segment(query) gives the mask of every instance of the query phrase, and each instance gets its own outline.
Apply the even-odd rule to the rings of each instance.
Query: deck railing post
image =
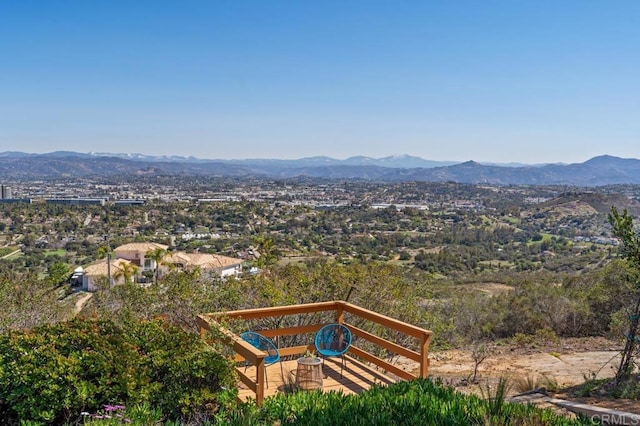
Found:
[[[208,329],[210,329],[210,326],[209,326],[207,321],[203,317],[199,315],[197,318],[197,322],[199,327],[199,331],[200,337],[204,339],[206,335]]]
[[[265,357],[258,357],[256,365],[256,375],[257,379],[256,400],[257,405],[261,405],[264,399],[265,391]]]
[[[428,376],[429,362],[428,356],[429,352],[429,346],[431,337],[431,333],[424,333],[420,340],[420,352],[421,356],[420,367],[420,377],[425,378]]]

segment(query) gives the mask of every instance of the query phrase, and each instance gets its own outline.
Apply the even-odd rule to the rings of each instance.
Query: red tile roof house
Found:
[[[116,259],[125,259],[135,264],[138,268],[138,275],[141,276],[146,272],[155,272],[157,266],[155,261],[147,256],[148,253],[157,249],[167,250],[169,246],[162,244],[150,242],[135,242],[133,243],[125,244],[115,248],[114,252]]]
[[[129,263],[137,268],[136,281],[140,281],[143,276],[155,273],[157,267],[159,277],[173,269],[188,270],[199,269],[203,277],[226,277],[239,275],[242,271],[243,260],[219,255],[200,253],[168,252],[164,258],[158,265],[154,259],[149,257],[148,253],[157,249],[168,250],[168,245],[151,242],[136,242],[122,245],[114,249],[114,258],[111,262],[111,271],[107,266],[107,259],[97,261],[84,268],[82,289],[86,291],[97,291],[97,280],[101,277],[106,277],[111,273],[111,285],[123,283],[123,272],[122,268],[123,262]]]
[[[107,259],[103,259],[92,263],[84,268],[82,276],[82,290],[92,292],[98,290],[98,283],[101,278],[106,278],[111,274],[111,285],[120,284],[124,283],[123,264],[128,264],[132,263],[125,259],[113,259],[110,261],[110,265],[107,265]]]
[[[168,255],[163,263],[175,265],[178,268],[189,270],[195,268],[199,268],[203,276],[207,276],[211,277],[215,276],[225,278],[231,276],[238,276],[242,271],[242,266],[243,260],[219,255],[200,253],[195,253],[175,252]]]

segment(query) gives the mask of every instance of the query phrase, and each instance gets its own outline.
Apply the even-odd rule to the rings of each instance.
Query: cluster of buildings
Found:
[[[107,203],[108,199],[103,197],[101,198],[49,198],[44,200],[45,203],[50,204],[75,205],[98,205],[103,206]],[[124,199],[113,202],[114,205],[141,205],[145,204],[145,200],[137,199]]]
[[[573,238],[575,242],[589,242],[597,244],[608,245],[619,246],[620,242],[617,238],[597,236],[577,236]]]
[[[86,291],[97,291],[99,280],[106,278],[112,285],[124,283],[126,279],[131,282],[148,283],[156,277],[160,277],[172,270],[179,270],[186,271],[198,269],[203,277],[218,277],[222,278],[239,275],[242,271],[242,265],[245,260],[225,256],[203,253],[189,253],[178,251],[168,251],[168,245],[151,242],[134,242],[117,247],[113,252],[114,256],[94,262],[81,270],[77,269],[74,273],[73,279]],[[161,259],[157,256],[159,252]]]
[[[31,203],[31,200],[29,199],[13,198],[13,192],[11,187],[3,184],[0,187],[0,203],[4,204],[23,203]]]
[[[0,198],[4,200],[5,199],[12,199],[12,192],[11,187],[10,187],[3,184],[1,185],[0,186]]]
[[[2,184],[0,187],[0,203],[4,204],[15,203],[22,203],[24,202],[29,203],[32,201],[29,199],[19,199],[13,198],[12,187]]]

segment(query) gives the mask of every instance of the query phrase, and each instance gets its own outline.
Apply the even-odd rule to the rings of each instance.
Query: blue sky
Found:
[[[189,155],[205,158],[296,158],[319,155],[343,158],[355,155],[378,157],[405,153],[433,160],[540,163],[545,162],[581,162],[600,154],[640,158],[640,1],[590,0],[480,1],[300,1],[188,1],[48,1],[8,0],[0,2],[0,151],[48,152],[60,150]]]

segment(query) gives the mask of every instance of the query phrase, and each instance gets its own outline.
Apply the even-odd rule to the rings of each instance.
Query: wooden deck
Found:
[[[341,362],[340,358],[329,358],[324,361],[323,370],[323,392],[340,391],[345,394],[358,394],[370,388],[375,384],[382,385],[394,384],[396,380],[375,370],[375,369],[347,356],[343,373],[340,378]],[[268,366],[266,374],[268,387],[265,388],[265,397],[271,396],[281,393],[291,392],[295,390],[295,376],[298,362],[294,359]],[[255,393],[249,389],[243,384],[239,382],[239,399],[243,401],[250,399],[255,399]],[[256,381],[256,366],[248,366],[245,374]],[[240,371],[245,372],[245,367],[239,367]]]
[[[269,354],[253,346],[238,335],[221,325],[220,320],[241,320],[246,322],[241,327],[258,332],[268,339],[276,339],[282,336],[294,336],[307,335],[306,341],[311,341],[308,335],[315,333],[328,323],[342,324],[352,332],[353,340],[347,351],[347,365],[342,379],[340,375],[340,359],[328,358],[324,365],[324,390],[341,390],[345,393],[359,393],[376,384],[389,384],[395,381],[388,374],[403,380],[411,380],[420,377],[427,377],[429,364],[428,353],[432,335],[430,331],[343,301],[329,301],[304,304],[250,309],[197,315],[201,336],[221,342],[233,350],[235,362],[248,362],[249,368],[237,368],[241,399],[255,398],[259,406],[265,397],[294,388],[298,357],[316,350],[315,346],[309,343],[296,346],[279,346],[278,351],[283,362],[268,367],[265,378],[265,361]],[[401,356],[416,362],[419,367],[413,371],[408,371],[389,362],[387,358],[396,355]],[[375,325],[394,332],[386,338],[375,334]],[[281,326],[274,328],[272,323],[266,326],[263,320],[277,318]],[[385,358],[380,358],[376,353],[386,353]],[[404,336],[401,341],[397,339],[398,335]],[[324,314],[324,318],[318,317],[318,313]],[[373,350],[376,346],[384,351]],[[287,317],[289,322],[281,323]],[[355,361],[354,356],[362,362]]]

